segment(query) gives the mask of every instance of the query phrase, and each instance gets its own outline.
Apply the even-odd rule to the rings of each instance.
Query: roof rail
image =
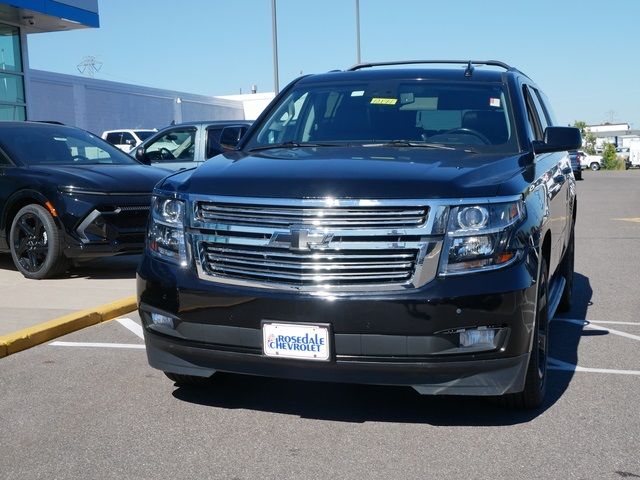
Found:
[[[520,71],[503,62],[495,60],[417,60],[407,60],[403,61],[376,62],[356,64],[346,71],[354,71],[366,68],[381,66],[408,65],[419,64],[458,64],[467,66],[467,71],[471,70],[468,66],[477,65],[486,65],[499,67],[509,71],[513,71],[521,73]]]

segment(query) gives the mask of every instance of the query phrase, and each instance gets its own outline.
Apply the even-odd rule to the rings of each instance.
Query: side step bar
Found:
[[[562,276],[558,276],[555,280],[549,291],[548,310],[548,317],[551,321],[555,315],[557,309],[561,299],[564,288],[566,284],[566,279]]]

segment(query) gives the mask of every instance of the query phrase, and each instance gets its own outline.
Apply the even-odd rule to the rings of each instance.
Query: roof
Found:
[[[251,125],[252,123],[251,121],[243,120],[223,120],[209,121],[203,120],[205,121],[194,121],[179,123],[162,128],[166,128],[178,126],[197,126],[201,125],[212,126],[220,126],[243,125]]]
[[[504,75],[521,73],[514,70],[497,70],[476,66],[469,77],[465,76],[466,64],[447,68],[420,67],[398,68],[378,67],[364,68],[354,71],[336,71],[320,74],[310,75],[300,80],[301,84],[320,82],[341,81],[364,81],[394,79],[450,80],[504,83]]]

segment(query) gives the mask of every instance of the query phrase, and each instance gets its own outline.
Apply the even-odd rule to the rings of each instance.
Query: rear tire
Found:
[[[597,162],[594,162],[590,164],[590,168],[592,171],[596,171],[600,170],[601,167],[600,166]]]
[[[507,394],[499,398],[501,403],[506,407],[518,409],[534,409],[539,407],[543,402],[546,392],[549,337],[548,304],[548,271],[546,260],[542,257],[538,285],[538,296],[534,335],[528,368],[526,373],[525,386],[522,392]]]
[[[189,375],[178,374],[170,372],[164,372],[164,374],[172,381],[179,386],[186,385],[197,386],[201,386],[210,385],[211,381],[211,377],[201,377]]]
[[[37,204],[31,204],[24,207],[17,213],[12,222],[9,238],[11,254],[14,264],[24,277],[31,279],[42,279],[54,277],[64,272],[68,267],[69,263],[63,252],[63,243],[62,236],[53,218],[47,209]]]

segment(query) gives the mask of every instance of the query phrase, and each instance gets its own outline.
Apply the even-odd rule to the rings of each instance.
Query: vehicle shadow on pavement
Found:
[[[357,423],[384,422],[426,424],[445,426],[473,426],[512,425],[531,421],[555,404],[566,390],[573,377],[573,371],[549,370],[546,403],[538,410],[524,411],[506,409],[498,403],[484,397],[421,396],[409,387],[376,386],[296,381],[217,373],[208,387],[177,387],[172,395],[181,401],[219,408],[236,409],[247,409],[298,416],[302,418]],[[550,356],[573,364],[577,364],[577,349],[582,335],[602,332],[583,331],[582,326],[563,322],[552,322]],[[584,319],[592,296],[589,278],[576,273],[574,281],[573,309],[563,317],[574,319]]]
[[[80,262],[74,265],[64,274],[60,278],[115,279],[124,279],[135,278],[136,270],[142,255],[126,255],[122,256],[107,257],[94,260]]]
[[[92,260],[82,261],[72,266],[63,274],[50,280],[63,280],[73,278],[102,279],[122,279],[135,278],[136,270],[141,258],[140,254],[121,256],[108,257]],[[2,254],[0,257],[0,270],[13,271],[17,271],[10,254]]]

